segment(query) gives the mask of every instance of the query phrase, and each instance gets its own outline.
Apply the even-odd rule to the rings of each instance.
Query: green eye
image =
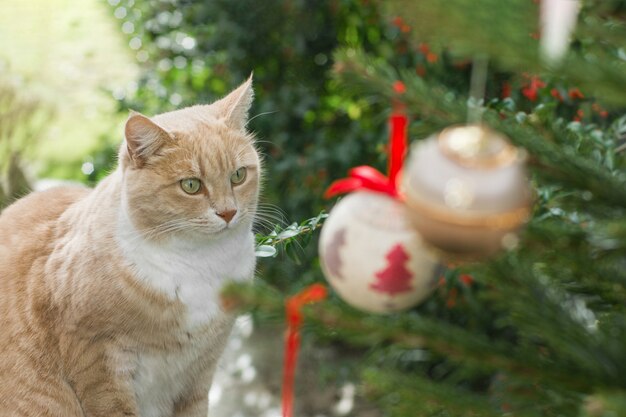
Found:
[[[247,170],[246,167],[242,167],[238,169],[232,174],[230,179],[232,184],[241,184],[245,179],[247,174]]]
[[[189,179],[184,179],[180,181],[181,188],[188,194],[195,194],[200,190],[201,186],[201,182],[199,179],[195,178],[187,178]]]

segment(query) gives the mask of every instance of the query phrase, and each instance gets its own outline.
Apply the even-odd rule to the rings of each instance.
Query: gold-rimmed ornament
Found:
[[[401,185],[401,190],[408,208],[408,217],[425,241],[441,251],[443,257],[453,261],[475,260],[482,259],[504,248],[514,247],[517,241],[516,232],[529,216],[532,199],[532,194],[525,168],[525,152],[516,148],[502,135],[482,125],[468,125],[451,127],[414,145],[405,163]]]

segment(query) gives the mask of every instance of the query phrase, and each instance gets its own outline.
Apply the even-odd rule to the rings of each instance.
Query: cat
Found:
[[[251,78],[220,100],[208,105],[199,105],[150,117],[132,112],[125,125],[125,140],[120,148],[117,168],[94,188],[64,187],[34,193],[14,203],[0,215],[0,416],[91,417],[205,417],[208,413],[208,393],[217,361],[226,343],[234,318],[220,308],[219,291],[225,280],[245,281],[253,277],[255,266],[254,241],[252,226],[257,209],[262,166],[252,135],[246,128],[253,94]]]

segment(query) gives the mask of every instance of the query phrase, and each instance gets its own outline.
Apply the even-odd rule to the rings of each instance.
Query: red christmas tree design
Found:
[[[411,290],[410,282],[413,276],[411,272],[405,267],[405,263],[409,260],[409,257],[401,244],[397,244],[387,253],[386,257],[388,264],[386,268],[374,274],[378,278],[377,282],[370,284],[370,288],[376,291],[393,295]]]

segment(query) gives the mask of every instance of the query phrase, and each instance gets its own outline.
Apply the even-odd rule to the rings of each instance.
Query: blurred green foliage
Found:
[[[50,109],[42,103],[40,99],[26,88],[20,78],[11,74],[5,67],[0,80],[0,209],[28,193],[32,187],[22,165],[22,158],[24,153],[42,133],[51,114]]]
[[[136,29],[129,39],[141,39],[140,59],[145,59],[143,76],[136,92],[122,102],[122,106],[151,114],[182,106],[211,101],[223,95],[254,72],[256,100],[252,112],[251,129],[257,133],[259,144],[266,158],[265,200],[279,204],[290,218],[306,218],[326,205],[320,197],[331,180],[344,175],[349,167],[365,161],[384,167],[385,122],[390,103],[373,103],[345,96],[330,76],[333,51],[339,46],[361,47],[397,64],[409,64],[415,57],[395,54],[397,48],[406,48],[405,33],[382,15],[376,2],[353,0],[293,1],[218,0],[209,2],[138,0],[126,16]]]

